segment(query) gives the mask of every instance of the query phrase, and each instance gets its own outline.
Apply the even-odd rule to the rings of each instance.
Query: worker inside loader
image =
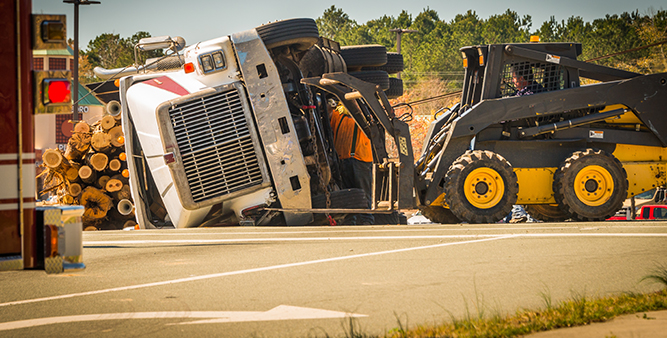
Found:
[[[535,81],[535,77],[532,69],[532,65],[526,62],[522,62],[512,65],[512,82],[516,90],[516,96],[523,96],[541,92],[544,91],[544,87]]]
[[[334,146],[340,159],[342,184],[344,189],[350,189],[357,188],[362,189],[366,194],[368,203],[367,208],[370,209],[371,205],[372,177],[372,167],[373,155],[370,140],[357,125],[347,109],[340,103],[332,99],[328,102],[331,108],[331,116],[330,120],[334,137]],[[371,225],[376,223],[372,214],[354,214],[348,216],[343,220],[343,224],[348,225]]]

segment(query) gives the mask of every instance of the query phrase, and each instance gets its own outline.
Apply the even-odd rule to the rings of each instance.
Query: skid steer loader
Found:
[[[582,51],[579,43],[526,43],[522,44],[495,44],[460,48],[466,73],[460,103],[438,116],[431,126],[421,155],[417,161],[415,171],[415,186],[418,206],[426,217],[438,223],[485,223],[496,222],[508,215],[514,205],[525,205],[528,212],[535,218],[546,221],[560,221],[568,219],[583,221],[605,220],[620,209],[625,199],[666,184],[667,146],[667,73],[644,75],[576,60]],[[581,78],[591,79],[594,84],[582,85]]]

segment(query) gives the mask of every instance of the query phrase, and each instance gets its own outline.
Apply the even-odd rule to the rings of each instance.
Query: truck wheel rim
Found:
[[[574,183],[574,190],[577,197],[580,201],[589,206],[600,206],[609,200],[612,196],[614,189],[614,184],[612,176],[609,171],[602,167],[596,165],[592,165],[584,168],[576,175]]]
[[[482,209],[488,209],[497,205],[502,198],[505,189],[504,182],[500,174],[493,169],[484,167],[473,170],[466,178],[464,185],[464,193],[466,198],[474,207]]]

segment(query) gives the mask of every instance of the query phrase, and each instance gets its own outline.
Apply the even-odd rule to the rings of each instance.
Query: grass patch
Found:
[[[647,294],[637,294],[629,293],[616,296],[594,299],[590,299],[583,295],[574,295],[571,300],[564,301],[556,305],[552,304],[550,298],[546,309],[538,311],[526,310],[521,310],[512,315],[504,316],[497,315],[488,319],[477,317],[468,316],[463,320],[453,320],[449,323],[432,327],[419,327],[408,331],[401,335],[387,335],[387,337],[510,337],[524,335],[531,333],[607,321],[619,315],[667,309],[667,289]]]
[[[570,327],[579,326],[608,321],[621,315],[661,310],[667,310],[667,265],[659,265],[654,271],[640,280],[658,283],[664,288],[660,291],[649,293],[629,293],[601,298],[590,298],[583,294],[574,293],[571,299],[555,304],[552,299],[550,290],[546,287],[540,294],[545,306],[544,310],[520,310],[511,315],[503,315],[495,314],[489,318],[485,315],[484,299],[480,297],[475,288],[477,315],[472,315],[465,300],[465,314],[463,319],[457,319],[450,313],[451,321],[442,325],[420,326],[410,330],[397,315],[398,327],[387,332],[383,336],[369,335],[358,332],[355,328],[354,323],[350,320],[349,331],[346,330],[345,338],[396,338],[467,337],[481,338],[492,337],[515,337],[537,332]]]

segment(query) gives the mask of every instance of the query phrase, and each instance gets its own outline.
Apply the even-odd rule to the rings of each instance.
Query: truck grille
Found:
[[[262,184],[262,174],[258,158],[256,154],[238,90],[233,89],[175,105],[170,108],[169,112],[178,147],[181,154],[187,179],[194,202],[198,202]]]

